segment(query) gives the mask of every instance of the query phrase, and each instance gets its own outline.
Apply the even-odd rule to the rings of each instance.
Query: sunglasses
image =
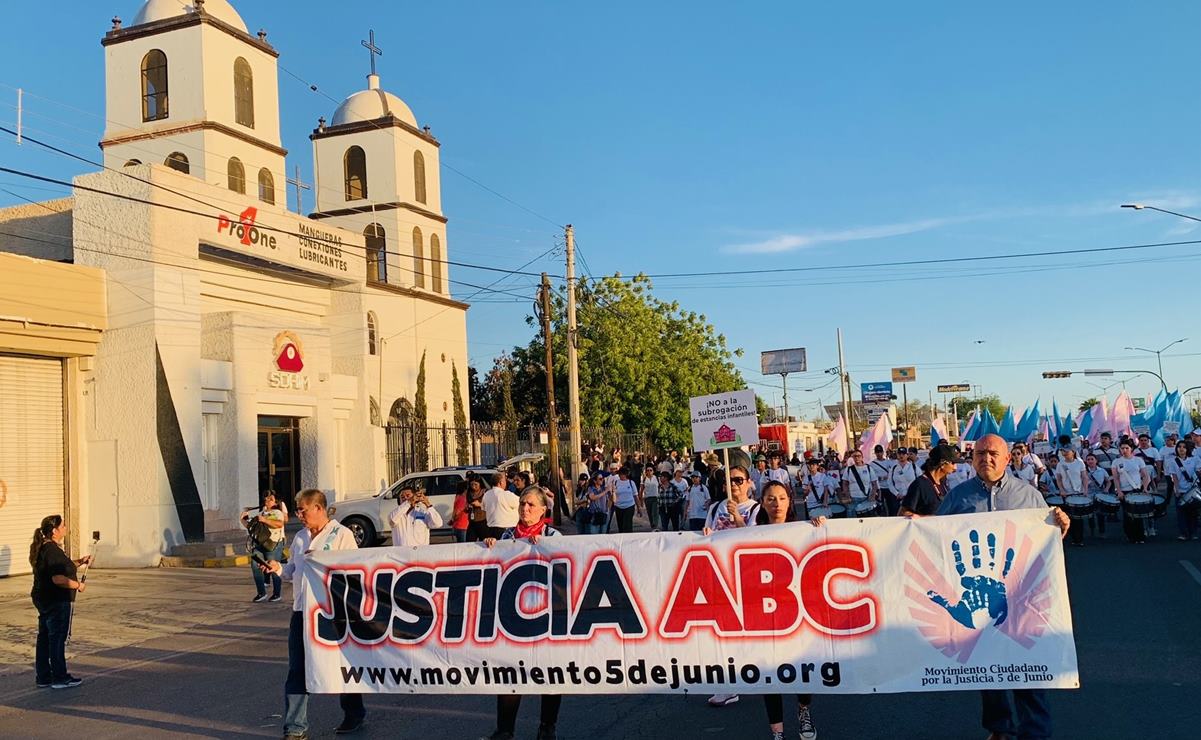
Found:
[[[741,485],[745,483],[747,479],[743,477],[739,476],[730,476],[730,482],[734,485]]]

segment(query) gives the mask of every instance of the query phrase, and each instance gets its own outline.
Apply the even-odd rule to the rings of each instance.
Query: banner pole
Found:
[[[724,447],[722,450],[725,475],[725,482],[727,497],[729,497],[731,489],[730,484],[730,466],[728,452],[729,447]]]

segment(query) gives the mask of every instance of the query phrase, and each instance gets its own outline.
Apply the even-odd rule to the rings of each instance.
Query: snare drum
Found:
[[[1140,519],[1150,518],[1154,516],[1155,504],[1153,496],[1148,494],[1132,493],[1125,496],[1124,504],[1125,514],[1131,518]]]
[[[835,503],[829,505],[830,512],[830,517],[835,518],[846,518],[847,514],[847,508],[843,505]]]
[[[1045,497],[1045,500],[1048,505],[1053,506],[1063,507],[1065,502],[1063,497],[1056,495],[1050,495]]]
[[[1120,511],[1121,503],[1116,495],[1107,493],[1100,493],[1095,496],[1096,506],[1100,513],[1111,514],[1116,514]]]
[[[1063,507],[1070,517],[1079,519],[1084,518],[1094,513],[1095,508],[1095,504],[1092,498],[1086,495],[1070,495],[1065,497]]]
[[[820,517],[824,517],[828,519],[833,516],[830,506],[815,506],[813,507],[809,507],[808,512],[809,518],[812,519]]]
[[[854,516],[859,518],[864,517],[877,517],[884,516],[885,512],[881,502],[872,500],[865,500],[854,505]]]
[[[1167,499],[1164,495],[1153,494],[1154,518],[1161,518],[1167,515],[1168,506]]]

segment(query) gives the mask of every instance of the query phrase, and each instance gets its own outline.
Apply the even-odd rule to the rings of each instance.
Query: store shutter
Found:
[[[63,370],[62,360],[6,355],[0,355],[0,577],[31,572],[27,552],[34,532],[45,515],[65,514]]]

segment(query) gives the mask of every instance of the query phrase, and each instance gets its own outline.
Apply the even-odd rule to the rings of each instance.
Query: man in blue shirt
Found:
[[[1049,508],[1038,490],[1015,477],[1007,475],[1010,455],[1007,443],[998,435],[986,435],[975,443],[972,454],[972,464],[977,476],[954,487],[938,507],[937,515],[978,513],[1022,509],[1044,509]],[[1007,690],[986,690],[981,692],[982,706],[982,725],[991,733],[988,740],[1004,740],[1016,734],[1020,740],[1051,737],[1052,725],[1046,689],[1013,689],[1013,703],[1017,709],[1018,723],[1015,730],[1011,705]],[[1061,537],[1067,534],[1071,521],[1067,514],[1057,507],[1052,507],[1054,522],[1061,528]]]

